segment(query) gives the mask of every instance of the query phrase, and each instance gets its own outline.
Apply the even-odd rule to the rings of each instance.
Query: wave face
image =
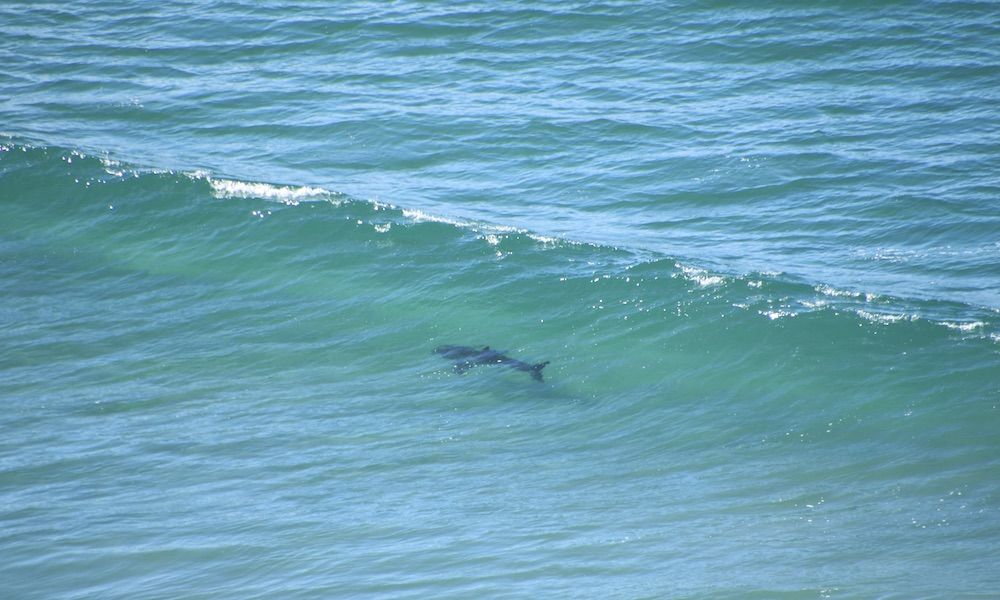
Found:
[[[280,181],[332,189],[428,212],[519,227],[553,237],[663,253],[733,274],[777,270],[811,282],[862,292],[1000,308],[1000,248],[997,87],[1000,59],[995,30],[1000,8],[992,3],[922,2],[882,7],[804,2],[783,9],[662,2],[618,3],[566,2],[542,9],[532,2],[461,3],[438,7],[408,2],[384,6],[355,1],[325,8],[312,2],[263,2],[74,3],[73,8],[7,1],[0,9],[0,91],[5,92],[0,130],[34,141],[186,172],[204,170],[245,181]]]
[[[3,4],[0,12],[0,400],[0,579],[11,597],[640,597],[731,598],[980,597],[1000,587],[993,558],[1000,536],[1000,232],[998,157],[996,6],[971,3],[891,5],[797,3],[778,11],[714,3],[585,3],[335,4],[276,2]],[[549,361],[542,384],[517,369],[482,364],[460,373],[433,349],[448,344],[494,348],[527,363]]]

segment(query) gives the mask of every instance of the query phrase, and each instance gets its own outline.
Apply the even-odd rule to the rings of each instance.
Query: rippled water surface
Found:
[[[1000,542],[1000,86],[1000,8],[993,2],[814,3],[761,8],[729,3],[525,3],[83,2],[0,4],[0,441],[0,580],[11,598],[645,597],[708,598],[991,597],[1000,585],[994,557]],[[543,383],[501,364],[466,367],[431,351],[448,344],[491,348],[529,364],[547,361]]]

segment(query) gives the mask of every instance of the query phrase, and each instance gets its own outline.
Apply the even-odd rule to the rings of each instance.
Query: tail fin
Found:
[[[535,364],[530,366],[530,371],[532,378],[539,382],[543,381],[542,370],[551,361],[545,361],[540,363]]]

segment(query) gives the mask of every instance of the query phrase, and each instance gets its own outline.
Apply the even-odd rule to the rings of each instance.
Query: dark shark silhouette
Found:
[[[455,372],[460,374],[477,365],[493,365],[498,364],[507,366],[517,370],[528,372],[536,381],[543,382],[542,370],[550,361],[533,364],[526,363],[510,357],[487,346],[478,349],[472,347],[456,345],[444,345],[435,348],[433,352],[440,355],[444,358],[455,360],[454,368]]]

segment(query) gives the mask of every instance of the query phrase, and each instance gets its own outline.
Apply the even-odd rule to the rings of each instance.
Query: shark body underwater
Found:
[[[532,378],[539,382],[543,381],[542,370],[550,361],[545,361],[540,363],[530,364],[510,357],[487,346],[478,349],[473,347],[454,345],[445,345],[435,348],[433,352],[440,355],[444,358],[455,360],[454,368],[455,372],[460,374],[477,365],[504,365],[516,370],[528,372]]]

